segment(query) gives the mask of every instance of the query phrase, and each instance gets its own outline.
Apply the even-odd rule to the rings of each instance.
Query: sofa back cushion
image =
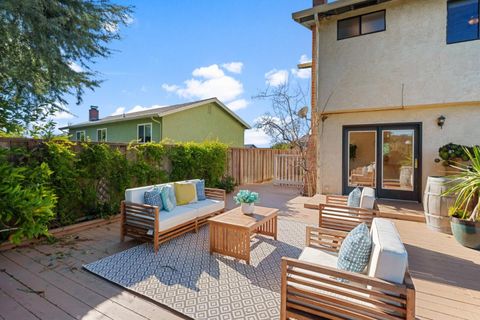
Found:
[[[152,185],[148,186],[134,188],[126,189],[125,194],[125,201],[130,202],[142,204],[144,204],[144,200],[145,192],[152,190],[155,187],[162,188],[160,187],[164,185],[160,185],[154,186],[156,185]]]
[[[371,226],[372,250],[368,271],[368,276],[379,278],[383,280],[400,284],[403,283],[405,273],[407,268],[408,260],[408,255],[402,242],[395,226],[392,221],[380,218],[374,218]]]
[[[361,193],[360,199],[360,203],[359,207],[365,209],[370,209],[370,210],[374,209],[375,205],[376,198],[375,195],[375,190],[372,188],[368,187],[364,187]]]

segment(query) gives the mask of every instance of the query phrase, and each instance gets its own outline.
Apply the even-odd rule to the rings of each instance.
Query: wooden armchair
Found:
[[[326,195],[326,203],[321,203],[319,206],[319,227],[345,231],[350,231],[359,224],[364,222],[370,227],[372,221],[375,216],[377,216],[379,212],[375,204],[374,209],[368,209],[352,207],[347,207],[347,202],[348,196],[332,195]]]
[[[334,267],[321,265],[322,260],[318,258],[318,264],[303,260],[301,255],[300,259],[282,258],[281,271],[281,319],[315,319],[319,318],[340,319],[415,319],[415,289],[407,269],[403,284],[396,284],[362,274],[339,270]],[[307,246],[320,251],[327,255],[338,252],[347,232],[322,228],[307,227]]]

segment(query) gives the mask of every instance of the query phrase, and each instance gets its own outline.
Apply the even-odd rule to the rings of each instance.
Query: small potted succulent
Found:
[[[257,192],[253,192],[248,190],[240,190],[234,198],[234,199],[237,204],[241,204],[241,209],[244,214],[253,214],[254,210],[254,203],[259,201],[259,196]]]
[[[464,149],[470,164],[459,163],[451,164],[451,166],[458,170],[458,173],[449,177],[452,179],[449,189],[443,195],[451,195],[455,196],[455,203],[450,209],[452,233],[458,242],[467,247],[480,250],[480,147],[476,146],[471,149],[465,148]]]

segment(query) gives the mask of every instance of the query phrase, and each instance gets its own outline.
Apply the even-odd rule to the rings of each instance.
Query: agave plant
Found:
[[[449,184],[452,186],[443,194],[446,195],[455,195],[456,199],[452,208],[450,208],[450,215],[463,219],[473,221],[480,221],[480,151],[480,147],[476,146],[470,150],[464,147],[464,151],[470,161],[469,165],[455,162],[450,166],[459,170],[459,173],[449,176],[452,180]]]

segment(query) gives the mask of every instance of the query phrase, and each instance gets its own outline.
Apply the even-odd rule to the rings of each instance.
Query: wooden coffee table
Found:
[[[272,236],[276,241],[277,237],[277,219],[278,209],[255,206],[255,212],[251,215],[246,215],[242,213],[240,207],[236,208],[214,217],[208,219],[210,236],[210,254],[217,253],[236,258],[245,260],[247,264],[250,264],[250,240],[253,235],[258,234]]]

